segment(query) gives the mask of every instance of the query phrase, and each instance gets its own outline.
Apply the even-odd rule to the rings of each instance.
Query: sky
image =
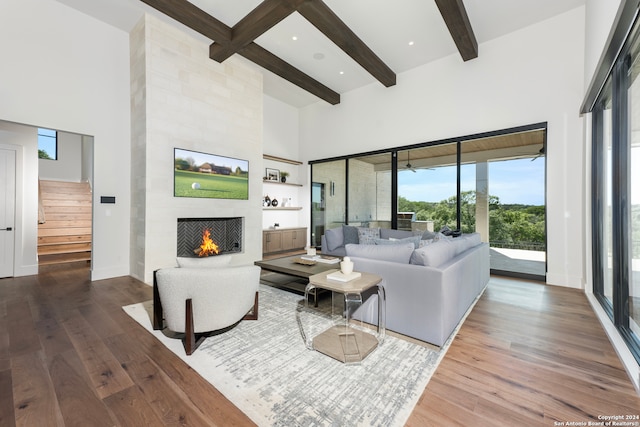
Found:
[[[489,162],[489,195],[498,197],[503,204],[544,205],[545,182],[544,173],[544,158],[539,158],[533,161],[529,159]],[[439,202],[456,195],[456,170],[455,166],[430,169],[419,169],[414,173],[410,171],[403,171],[399,174],[398,183],[398,195],[413,201]],[[461,179],[462,191],[475,190],[475,165],[463,165],[461,172]]]
[[[204,163],[207,163],[218,166],[227,166],[234,170],[239,166],[243,172],[248,170],[248,161],[221,156],[180,149],[176,148],[175,151],[175,158],[179,157],[185,159],[189,158],[189,157],[194,159],[196,165],[198,166]]]

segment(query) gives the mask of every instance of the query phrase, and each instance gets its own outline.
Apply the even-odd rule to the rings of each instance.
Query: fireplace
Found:
[[[218,255],[230,253],[238,253],[242,252],[243,230],[244,218],[240,217],[234,217],[230,218],[177,218],[177,256],[182,257],[198,257],[198,253],[193,251],[201,247],[203,240],[203,236],[208,230],[210,239],[218,246]]]

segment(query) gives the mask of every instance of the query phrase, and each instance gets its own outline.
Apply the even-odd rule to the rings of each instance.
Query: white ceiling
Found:
[[[446,56],[457,53],[456,47],[433,0],[325,0],[326,4],[397,74]],[[256,43],[338,93],[343,93],[370,84],[381,84],[297,13],[294,13],[257,39]],[[479,57],[482,57],[482,43],[544,20],[583,5],[586,0],[465,0],[464,4],[479,46]],[[129,32],[145,11],[158,16],[162,15],[139,0],[56,0],[109,24]],[[263,0],[190,0],[193,4],[231,27]],[[325,102],[262,68],[264,76],[264,92],[297,108],[316,102]],[[169,18],[164,17],[167,21],[180,25]]]

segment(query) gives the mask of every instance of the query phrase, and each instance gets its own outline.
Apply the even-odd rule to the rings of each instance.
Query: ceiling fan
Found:
[[[540,150],[539,150],[537,155],[532,158],[531,161],[533,161],[542,156],[545,154],[545,148],[544,144]]]
[[[405,166],[406,169],[410,170],[415,173],[416,173],[416,169],[411,165],[410,160],[410,153],[408,149],[407,154],[407,163]]]
[[[417,172],[417,169],[423,169],[430,170],[434,170],[433,168],[425,167],[415,167],[411,164],[410,159],[410,152],[411,151],[407,150],[407,162],[405,166],[405,169],[409,170],[415,173]]]

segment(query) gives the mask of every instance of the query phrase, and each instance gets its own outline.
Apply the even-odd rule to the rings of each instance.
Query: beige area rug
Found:
[[[226,333],[207,338],[191,356],[186,356],[180,339],[168,338],[162,331],[152,331],[152,301],[122,307],[127,313],[196,371],[260,426],[403,426],[455,335],[438,351],[390,336],[359,365],[345,365],[320,353],[307,349],[303,343],[296,314],[298,308],[304,303],[302,296],[261,284],[259,290],[259,321],[243,321]]]

